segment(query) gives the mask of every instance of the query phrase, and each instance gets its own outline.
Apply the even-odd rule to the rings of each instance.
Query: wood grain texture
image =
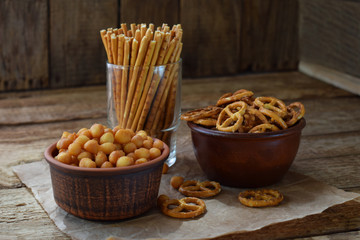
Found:
[[[252,232],[251,239],[257,240],[264,239],[272,240],[273,239],[287,239],[297,237],[304,237],[314,235],[316,230],[316,234],[329,234],[338,232],[341,229],[345,227],[350,230],[357,230],[360,226],[360,215],[359,217],[360,204],[359,200],[353,200],[340,205],[336,205],[327,209],[321,214],[312,215],[296,220],[288,221],[277,224],[273,224]],[[235,239],[240,240],[245,239],[249,239],[249,233],[245,232],[239,232],[237,233],[229,234],[213,239],[220,240]],[[324,222],[328,222],[325,226]],[[345,222],[344,219],[348,219]]]
[[[19,90],[28,90],[48,87],[49,76],[48,69],[48,20],[47,16],[48,6],[46,0],[0,0],[0,27],[1,31],[0,38],[0,91]]]
[[[283,73],[262,74],[242,75],[227,77],[209,78],[202,78],[195,81],[192,79],[184,79],[182,89],[182,108],[186,110],[198,108],[214,104],[220,96],[228,92],[233,92],[239,89],[247,89],[253,91],[256,96],[273,96],[284,100],[309,99],[323,99],[332,98],[354,96],[350,93],[345,91],[297,72],[287,72]]]
[[[222,75],[227,75],[237,73],[238,54],[238,43],[240,27],[240,1],[232,0],[227,1],[211,0],[181,0],[181,13],[180,20],[184,30],[184,35],[183,40],[184,44],[183,57],[183,77],[192,77]]]
[[[360,231],[356,231],[356,230],[354,231],[337,233],[333,233],[325,236],[317,236],[311,237],[301,238],[302,240],[336,240],[353,239],[360,239]],[[294,238],[296,239],[294,240],[299,240],[300,238]]]
[[[299,9],[300,11],[300,31],[299,36],[301,49],[300,60],[321,65],[351,75],[360,77],[359,62],[360,56],[359,33],[360,17],[359,13],[360,9],[360,5],[359,1],[351,1],[347,0],[343,1],[331,0],[301,0]]]
[[[0,211],[0,239],[66,239],[70,239],[67,235],[60,231],[54,224],[28,189],[21,187],[23,188],[7,189],[0,189],[1,200]]]
[[[105,1],[97,0],[89,2],[85,0],[75,1],[67,0],[63,1],[53,0],[49,0],[50,12],[50,65],[51,71],[50,84],[51,88],[89,85],[93,84],[104,83],[106,82],[105,64],[106,60],[106,56],[104,48],[100,39],[99,30],[110,27],[117,26],[118,12],[118,2],[115,0],[107,0]]]
[[[3,114],[0,115],[0,125],[17,125],[27,123],[42,123],[58,121],[65,121],[90,118],[106,117],[106,109],[107,100],[105,86],[99,87],[92,87],[73,89],[52,90],[47,93],[37,92],[39,91],[28,93],[19,93],[17,98],[7,98],[0,100],[0,107]],[[17,116],[23,116],[20,118]]]
[[[120,23],[128,23],[128,28],[131,23],[141,24],[139,23],[147,23],[145,24],[154,23],[155,27],[160,26],[164,23],[167,23],[171,28],[172,25],[180,23],[179,20],[179,16],[180,10],[179,5],[179,1],[167,0],[159,0],[161,1],[154,0],[150,0],[145,2],[140,0],[121,0],[120,3]]]
[[[274,1],[224,0],[165,0],[157,1],[123,0],[88,1],[52,0],[21,1],[0,0],[0,27],[7,33],[0,36],[1,51],[0,56],[0,92],[19,90],[68,87],[100,84],[106,81],[105,63],[106,55],[99,36],[99,30],[111,27],[118,27],[120,22],[133,23],[153,23],[158,26],[165,22],[170,25],[181,23],[184,29],[183,72],[183,77],[225,76],[246,72],[256,72],[295,69],[298,60],[296,31],[298,0],[292,1],[278,0]]]
[[[239,40],[240,52],[239,67],[240,71],[249,71],[256,72],[263,71],[286,70],[292,70],[297,69],[298,59],[298,0],[293,1],[281,0],[243,0],[241,7],[241,31]]]
[[[299,71],[307,75],[338,87],[355,94],[360,95],[360,77],[353,76],[333,69],[322,65],[301,61],[299,64]]]

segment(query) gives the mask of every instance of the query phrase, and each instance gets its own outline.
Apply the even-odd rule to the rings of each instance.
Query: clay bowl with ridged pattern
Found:
[[[57,205],[66,211],[78,217],[91,220],[119,220],[134,217],[142,214],[149,210],[156,205],[156,201],[158,194],[162,172],[163,165],[169,154],[169,147],[165,144],[161,156],[148,162],[136,165],[126,167],[102,168],[83,168],[69,165],[59,162],[54,157],[58,153],[55,142],[47,148],[44,154],[45,158],[49,164],[54,198]]]
[[[209,179],[220,182],[220,184],[235,187],[242,187],[247,188],[258,187],[262,187],[274,184],[280,181],[293,163],[298,150],[301,138],[301,133],[306,124],[305,118],[301,120],[287,129],[278,131],[261,133],[237,133],[225,132],[209,129],[193,123],[187,122],[191,132],[193,147],[197,160],[201,168]]]

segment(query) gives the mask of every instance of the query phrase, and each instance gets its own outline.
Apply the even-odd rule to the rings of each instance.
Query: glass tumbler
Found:
[[[136,67],[116,65],[107,63],[107,97],[108,107],[107,111],[109,124],[112,128],[116,126],[131,129],[134,131],[144,130],[151,136],[160,139],[170,146],[170,155],[166,162],[169,167],[176,162],[176,132],[180,123],[181,105],[181,87],[182,73],[181,58],[178,62],[156,66],[142,66]]]

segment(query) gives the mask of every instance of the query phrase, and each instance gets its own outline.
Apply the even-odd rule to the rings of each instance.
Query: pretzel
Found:
[[[181,184],[178,190],[184,195],[189,197],[193,197],[206,198],[214,196],[220,193],[221,189],[221,187],[219,183],[212,181],[206,181],[202,182],[194,180],[187,180]]]
[[[269,117],[270,117],[270,122],[278,124],[282,129],[286,129],[287,127],[287,125],[283,119],[278,115],[274,112],[268,109],[266,109],[262,107],[260,107],[259,111],[265,115]]]
[[[293,102],[295,103],[291,103],[288,107],[287,105],[288,115],[291,118],[287,120],[286,123],[288,126],[292,126],[293,125],[304,116],[305,112],[305,109],[303,104],[299,102]]]
[[[216,106],[220,106],[226,104],[232,103],[238,101],[239,101],[246,97],[250,97],[253,96],[254,93],[250,91],[244,89],[240,89],[233,94],[229,96],[229,93],[225,94],[217,101]]]
[[[162,213],[168,216],[176,218],[193,218],[202,214],[206,211],[206,206],[204,201],[198,198],[194,197],[187,197],[180,199],[170,199],[165,195],[160,195],[158,199],[158,205],[161,209]],[[176,206],[173,208],[169,208],[169,206]]]
[[[206,118],[217,114],[221,112],[222,110],[222,108],[215,106],[209,106],[205,108],[196,109],[191,111],[189,111],[181,115],[181,119],[184,120],[189,121],[193,121],[199,119]]]
[[[258,107],[260,108],[261,107],[268,109],[276,113],[282,118],[286,116],[287,114],[287,109],[285,104],[282,100],[272,97],[258,97],[254,100],[254,104]]]
[[[265,124],[261,124],[254,127],[247,132],[250,133],[260,133],[268,131],[266,130],[274,131],[278,131],[279,129],[278,127],[272,124],[266,123]]]
[[[251,207],[262,207],[275,206],[279,204],[283,199],[284,198],[282,194],[279,191],[270,189],[263,189],[261,190],[249,190],[239,193],[238,198],[241,203],[246,206]]]
[[[252,107],[248,107],[244,115],[244,120],[242,125],[241,128],[238,129],[239,132],[247,132],[251,129],[260,124],[267,124],[268,122],[267,118],[262,114],[259,110]]]
[[[206,118],[198,119],[193,121],[194,123],[208,127],[212,127],[216,126],[217,118],[216,118],[208,117],[210,118]]]
[[[217,120],[216,127],[219,130],[229,132],[234,132],[238,130],[243,121],[243,116],[247,107],[246,103],[242,101],[237,101],[239,102],[235,102],[228,105],[221,111]]]

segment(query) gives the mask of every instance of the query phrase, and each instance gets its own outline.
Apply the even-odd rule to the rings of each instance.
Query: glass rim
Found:
[[[121,65],[110,63],[107,61],[106,60],[106,65],[109,66],[111,66],[113,68],[134,68],[136,67],[141,68],[146,66],[143,65],[138,66],[134,66],[126,65],[128,66],[122,65]],[[154,68],[160,67],[164,67],[173,65],[177,65],[181,63],[182,62],[182,58],[179,59],[179,60],[175,62],[162,65],[157,65],[151,66],[149,65],[145,67],[156,67]]]

